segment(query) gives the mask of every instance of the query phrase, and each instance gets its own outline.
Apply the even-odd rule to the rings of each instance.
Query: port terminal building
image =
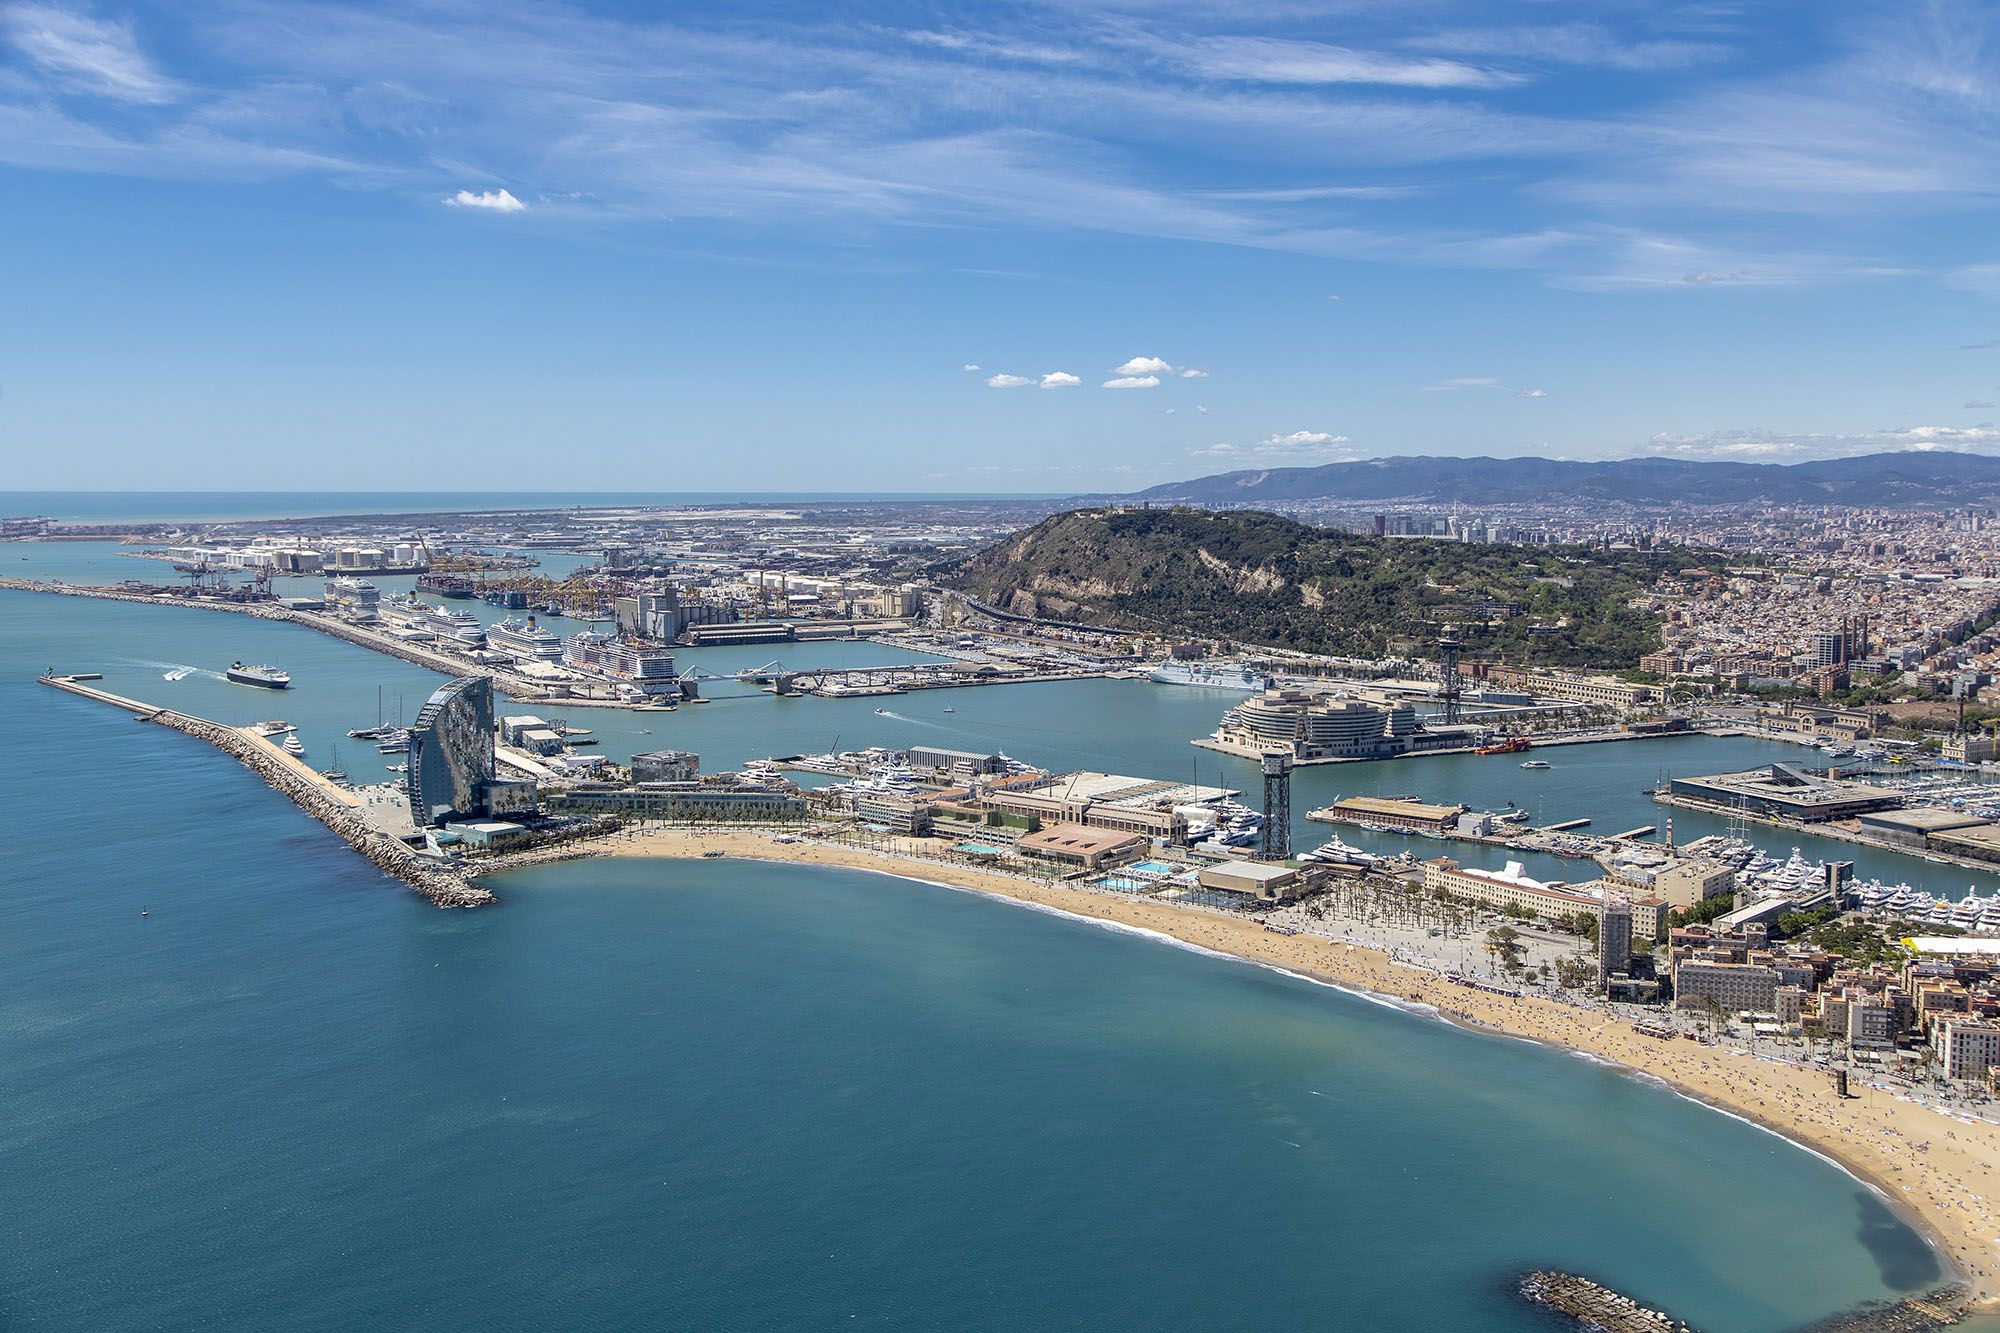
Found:
[[[1226,712],[1208,746],[1225,752],[1251,756],[1288,752],[1300,763],[1389,758],[1435,750],[1463,749],[1479,745],[1491,733],[1478,726],[1426,726],[1410,703],[1380,705],[1356,699],[1298,689],[1280,688],[1263,691]]]
[[[1775,763],[1763,768],[1708,776],[1670,779],[1668,791],[1672,796],[1717,806],[1788,818],[1808,823],[1851,818],[1900,807],[1905,799],[1900,792],[1855,781],[1816,777],[1784,763]]]

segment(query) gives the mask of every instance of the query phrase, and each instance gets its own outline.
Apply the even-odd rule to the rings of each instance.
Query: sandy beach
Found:
[[[597,855],[691,858],[708,851],[779,862],[858,868],[953,886],[1167,935],[1187,943],[1358,990],[1432,1006],[1454,1021],[1559,1045],[1659,1078],[1691,1097],[1760,1124],[1832,1159],[1882,1192],[1898,1211],[1925,1232],[1987,1308],[2000,1306],[2000,1133],[1856,1081],[1854,1096],[1837,1100],[1828,1073],[1767,1060],[1725,1047],[1640,1036],[1621,1018],[1532,996],[1506,997],[1463,986],[1360,944],[1313,934],[1279,934],[1256,921],[1153,901],[1036,882],[1021,877],[807,840],[783,843],[762,832],[660,830],[631,835],[595,849]]]

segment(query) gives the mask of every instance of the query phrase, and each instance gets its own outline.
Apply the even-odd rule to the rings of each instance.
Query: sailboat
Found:
[[[349,775],[340,767],[337,744],[330,744],[331,760],[331,767],[322,772],[322,776],[334,782],[344,782]]]
[[[377,722],[373,728],[350,729],[347,733],[351,739],[376,739],[386,734],[390,729],[383,721],[382,710],[382,688],[378,684],[378,715]]]

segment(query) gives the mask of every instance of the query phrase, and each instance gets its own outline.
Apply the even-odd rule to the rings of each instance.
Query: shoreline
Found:
[[[2000,1309],[2000,1207],[1975,1188],[2000,1189],[2000,1137],[1863,1083],[1849,1101],[1835,1101],[1825,1071],[1798,1068],[1717,1047],[1642,1037],[1621,1018],[1532,996],[1504,996],[1452,984],[1422,965],[1400,962],[1372,946],[1315,934],[1280,934],[1255,921],[1142,899],[1130,899],[980,869],[814,841],[780,844],[761,831],[676,829],[646,832],[613,846],[561,857],[522,856],[480,872],[479,879],[540,863],[597,856],[696,859],[712,849],[740,859],[855,869],[996,899],[1280,972],[1376,1003],[1480,1033],[1534,1042],[1659,1082],[1674,1094],[1750,1124],[1828,1162],[1852,1177],[1923,1237],[1949,1278],[1964,1283],[1984,1313]]]

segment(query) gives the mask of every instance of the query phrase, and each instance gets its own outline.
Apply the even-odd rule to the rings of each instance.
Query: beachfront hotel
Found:
[[[1561,919],[1575,916],[1579,911],[1600,915],[1604,905],[1598,896],[1536,880],[1526,875],[1522,863],[1510,860],[1500,872],[1463,867],[1450,858],[1440,857],[1425,863],[1423,883],[1426,892],[1478,902],[1508,910],[1522,910],[1544,918]]]

